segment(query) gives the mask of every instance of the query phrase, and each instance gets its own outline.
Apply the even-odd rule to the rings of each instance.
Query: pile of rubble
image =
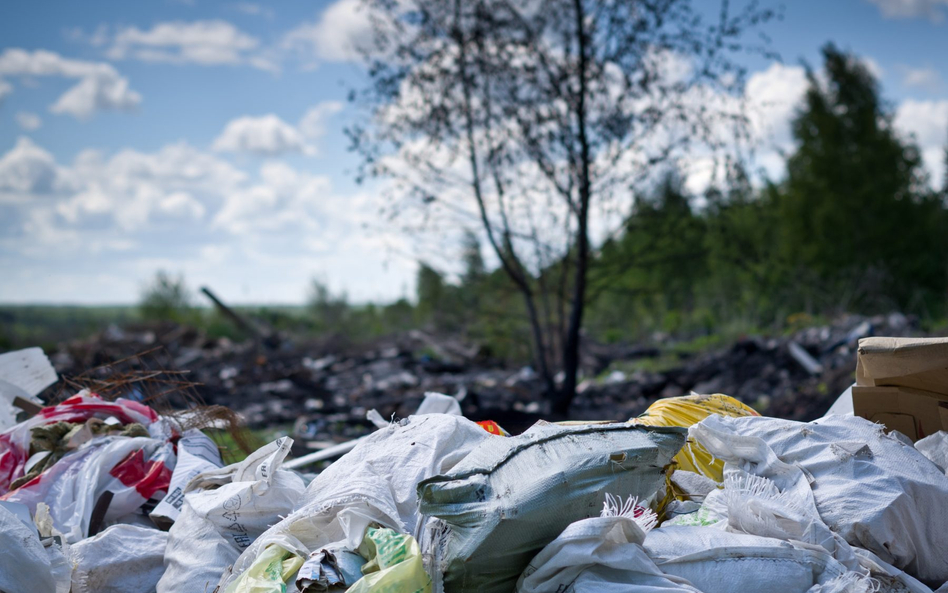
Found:
[[[518,431],[551,414],[540,380],[529,367],[512,369],[481,355],[476,347],[415,331],[360,346],[333,339],[310,341],[271,336],[268,340],[250,339],[237,343],[225,338],[210,338],[196,329],[169,324],[120,328],[113,327],[90,339],[67,344],[51,356],[57,370],[66,377],[149,350],[148,363],[168,369],[187,369],[198,395],[206,403],[224,405],[239,413],[251,429],[278,426],[293,433],[301,445],[344,441],[369,432],[373,428],[365,419],[366,409],[377,409],[384,418],[405,417],[417,408],[426,392],[450,393],[460,400],[464,415],[475,420],[493,420]],[[570,418],[618,420],[641,414],[655,399],[689,393],[727,393],[767,415],[805,421],[822,416],[837,395],[852,383],[857,339],[878,334],[901,336],[918,334],[917,321],[897,314],[870,318],[846,315],[827,325],[809,327],[783,337],[747,336],[728,346],[697,354],[675,354],[674,343],[623,346],[586,343],[582,371],[585,376],[570,413]],[[636,364],[653,357],[668,362],[662,371],[609,371],[622,363]]]

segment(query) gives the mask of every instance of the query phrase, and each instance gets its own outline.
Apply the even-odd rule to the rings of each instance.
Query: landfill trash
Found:
[[[421,551],[417,542],[412,536],[398,533],[390,529],[377,529],[369,527],[357,553],[368,560],[361,570],[364,576],[347,589],[346,593],[379,593],[387,591],[403,591],[407,593],[430,593],[432,581],[423,566]]]
[[[465,415],[475,421],[490,419],[516,434],[523,431],[538,419],[551,417],[542,379],[537,374],[503,366],[503,362],[486,356],[484,349],[453,336],[433,336],[407,331],[359,345],[338,336],[318,341],[280,336],[280,344],[270,348],[253,338],[238,340],[209,336],[200,329],[167,322],[112,327],[88,339],[66,343],[50,356],[61,375],[76,376],[105,361],[120,360],[158,346],[163,368],[188,369],[203,402],[225,405],[241,415],[252,430],[292,424],[297,449],[315,449],[368,434],[374,428],[366,421],[365,410],[376,408],[385,419],[413,414],[427,391],[456,394]],[[766,415],[807,421],[823,415],[833,400],[827,394],[838,394],[852,384],[858,338],[871,335],[911,336],[920,332],[917,318],[893,314],[870,317],[844,315],[823,324],[800,315],[793,323],[801,328],[790,335],[745,337],[696,353],[666,335],[636,344],[599,344],[587,336],[583,344],[581,393],[570,408],[571,419],[626,419],[640,414],[656,399],[690,393],[726,393]],[[789,354],[789,342],[800,344],[823,368],[821,375],[811,375]],[[644,358],[660,357],[672,365],[658,372],[629,369]]]
[[[354,449],[324,470],[310,483],[295,510],[256,539],[234,563],[232,570],[221,577],[222,590],[241,578],[269,546],[277,545],[303,559],[323,549],[357,550],[369,526],[385,527],[417,537],[420,531],[417,486],[423,479],[449,471],[484,441],[507,439],[491,435],[475,423],[461,416],[445,414],[417,415],[392,423],[361,440]]]
[[[98,534],[69,546],[69,560],[73,567],[71,593],[152,593],[164,571],[163,560],[168,533],[152,528],[136,525],[116,524]]]
[[[948,582],[948,558],[941,552],[948,548],[948,508],[944,504],[948,491],[948,481],[943,472],[920,453],[893,434],[886,434],[882,427],[858,417],[830,416],[807,424],[765,417],[733,418],[711,416],[690,429],[690,435],[716,457],[725,460],[726,466],[768,479],[784,502],[798,507],[812,505],[825,525],[851,545],[872,552],[881,560],[930,585]]]
[[[82,392],[58,405],[45,408],[36,416],[0,434],[0,485],[7,484],[4,500],[26,504],[34,513],[40,501],[49,505],[53,525],[71,544],[89,536],[95,508],[106,495],[108,504],[102,518],[105,523],[117,521],[133,513],[154,496],[159,500],[167,490],[176,459],[171,438],[171,428],[148,407],[138,403],[120,399],[113,402],[107,402],[90,393]],[[41,473],[32,469],[30,461],[43,454],[47,450]],[[101,422],[101,416],[116,419],[115,423]],[[27,455],[34,450],[40,450],[27,461]]]
[[[139,403],[120,398],[113,402],[106,401],[87,391],[83,391],[57,405],[44,408],[36,415],[0,434],[0,496],[9,491],[14,481],[23,477],[27,473],[25,466],[29,460],[33,429],[62,422],[73,425],[82,424],[93,418],[104,419],[114,417],[120,425],[138,424],[146,428],[158,420],[158,416],[151,408]],[[77,435],[78,440],[89,440],[92,435]],[[73,444],[67,441],[63,446],[68,447]],[[54,448],[58,443],[50,443]],[[65,437],[68,431],[60,435]],[[70,430],[76,426],[69,426]]]
[[[308,446],[326,460],[342,456],[319,471],[308,454],[300,458],[319,474],[301,475],[289,470],[293,440],[285,436],[253,452],[244,461],[224,467],[216,444],[193,426],[204,426],[199,408],[189,418],[142,403],[133,389],[128,398],[83,391],[57,404],[23,411],[28,418],[0,432],[0,591],[16,592],[216,591],[220,593],[380,593],[387,591],[562,593],[625,591],[632,593],[714,593],[726,591],[844,593],[948,593],[948,520],[947,433],[941,432],[912,444],[903,434],[850,415],[830,415],[810,424],[756,416],[752,409],[724,395],[665,397],[632,422],[538,422],[520,435],[508,436],[506,416],[475,422],[463,416],[478,396],[461,384],[456,396],[428,393],[415,414],[397,421],[387,400],[402,398],[397,409],[413,409],[420,400],[405,397],[395,383],[428,390],[432,383],[405,376],[415,363],[395,351],[381,351],[350,366],[344,358],[304,363],[313,373],[362,372],[367,366],[385,371],[368,379],[383,406],[371,409],[340,399],[324,422],[345,424],[358,415],[360,429],[377,427],[369,436],[354,431],[348,443],[326,440],[324,429],[316,429]],[[775,356],[791,361],[791,376],[827,381],[855,351],[855,341],[882,326],[862,320],[857,324],[798,332],[792,340],[823,368],[817,377],[795,362],[790,342],[744,344],[729,353],[759,363]],[[297,388],[285,377],[262,377],[274,401]],[[613,390],[644,379],[644,373],[613,373],[599,388]],[[525,371],[496,384],[529,393],[535,374]],[[580,408],[581,417],[598,408]]]
[[[291,447],[292,439],[283,437],[257,450],[241,462],[223,468],[210,470],[193,477],[185,489],[182,508],[170,531],[164,558],[165,571],[157,585],[157,593],[183,591],[192,588],[213,587],[223,573],[255,539],[293,510],[304,493],[304,481],[296,474],[280,467]]]
[[[914,442],[915,448],[944,472],[948,472],[948,432],[944,431],[941,431]]]
[[[565,427],[548,424],[532,428],[520,436],[488,439],[448,473],[421,481],[418,485],[420,513],[430,518],[422,542],[428,572],[435,581],[435,591],[464,592],[510,592],[530,560],[573,522],[596,515],[604,489],[611,489],[645,500],[654,495],[664,478],[664,469],[685,442],[685,429],[637,426],[623,423]]]
[[[342,589],[346,589],[362,578],[362,567],[366,562],[365,558],[353,551],[342,549],[321,549],[311,554],[301,567],[297,575],[296,585],[299,590],[309,593]]]
[[[693,394],[691,395],[661,399],[652,404],[644,413],[630,420],[633,424],[649,426],[667,426],[690,427],[712,414],[731,417],[760,416],[756,411],[735,399],[723,394],[703,395]],[[700,445],[689,440],[675,457],[675,461],[682,470],[700,474],[717,482],[722,482],[724,461],[715,458]]]
[[[653,512],[637,505],[636,499],[627,499],[624,504],[608,497],[600,516],[572,523],[552,542],[533,558],[518,580],[514,593],[650,593],[673,592],[701,593],[684,579],[663,573],[647,555],[641,546],[658,517]]]

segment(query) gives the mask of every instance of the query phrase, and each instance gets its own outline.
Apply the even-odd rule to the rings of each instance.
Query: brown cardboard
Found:
[[[859,340],[856,375],[856,385],[861,386],[898,386],[940,394],[948,395],[948,338],[902,338],[872,337]]]
[[[942,430],[948,430],[948,395],[935,393],[904,387],[875,387],[857,385],[852,388],[853,407],[855,415],[883,424],[890,430],[896,430],[910,438],[913,442]]]

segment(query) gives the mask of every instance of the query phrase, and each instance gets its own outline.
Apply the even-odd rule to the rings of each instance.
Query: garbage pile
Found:
[[[728,395],[690,395],[659,399],[642,414],[623,421],[540,422],[512,436],[496,423],[471,421],[453,396],[428,394],[416,414],[387,422],[376,409],[365,414],[377,430],[346,445],[349,451],[317,473],[306,473],[315,454],[290,460],[292,439],[284,436],[225,466],[212,439],[141,402],[81,391],[59,403],[40,407],[0,433],[0,591],[286,593],[341,592],[488,593],[683,592],[843,593],[948,591],[948,474],[948,433],[940,432],[917,441],[858,416],[833,414],[809,422],[767,417]],[[0,395],[24,405],[42,382],[24,379],[44,374],[21,370],[0,382]],[[933,350],[944,354],[948,340]]]
[[[295,340],[273,334],[266,340],[212,338],[194,328],[170,324],[113,327],[90,339],[66,344],[51,356],[57,371],[67,376],[148,351],[161,368],[184,370],[205,403],[224,405],[238,412],[250,428],[294,425],[297,448],[350,440],[375,429],[364,417],[367,410],[376,409],[384,418],[405,417],[414,412],[427,392],[449,393],[459,398],[464,415],[475,420],[494,420],[517,433],[551,414],[539,376],[528,367],[512,369],[484,355],[480,349],[452,338],[415,331],[382,339],[368,345],[346,344],[337,339],[318,341]],[[844,316],[827,325],[810,325],[787,336],[772,338],[746,336],[730,346],[692,355],[676,349],[666,340],[634,345],[584,343],[583,380],[569,415],[571,419],[622,419],[638,415],[659,398],[691,393],[727,393],[767,415],[807,421],[824,415],[836,395],[852,383],[858,338],[875,335],[903,336],[919,334],[916,320],[895,313],[876,317]],[[655,358],[673,363],[660,372],[613,370],[618,366],[641,363]]]

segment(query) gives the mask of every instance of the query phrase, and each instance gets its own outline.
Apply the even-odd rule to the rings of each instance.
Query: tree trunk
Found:
[[[578,68],[579,90],[575,108],[580,146],[579,196],[580,200],[576,241],[577,253],[572,302],[563,355],[563,368],[564,378],[553,404],[553,413],[566,415],[575,396],[579,369],[581,332],[584,310],[589,251],[588,228],[589,207],[591,195],[590,168],[591,153],[586,128],[586,108],[585,101],[587,89],[586,78],[588,66],[588,38],[585,30],[582,0],[574,0],[575,14],[579,56]]]

